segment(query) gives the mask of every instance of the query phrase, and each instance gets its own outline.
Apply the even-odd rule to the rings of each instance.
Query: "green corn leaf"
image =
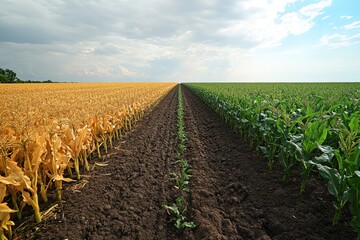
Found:
[[[182,219],[181,218],[177,218],[175,224],[176,228],[180,229],[184,228],[182,226]]]
[[[359,131],[359,116],[358,118],[357,114],[353,114],[355,115],[352,115],[351,120],[349,124],[350,131],[352,132]]]
[[[319,144],[318,145],[318,149],[319,149],[324,153],[321,156],[317,157],[316,156],[314,161],[317,163],[330,163],[334,155],[333,150],[330,146],[323,146]]]
[[[341,174],[342,173],[343,175],[344,171],[344,160],[338,149],[334,150],[334,153],[336,157],[338,164],[338,168]]]
[[[333,153],[334,150],[333,149],[331,146],[324,146],[320,144],[317,144],[318,147],[321,152],[326,153],[328,154]]]
[[[338,171],[338,170],[320,164],[316,164],[317,167],[322,177],[326,180],[328,185],[328,189],[329,193],[335,197],[337,200],[339,197],[339,191],[341,187],[340,181],[341,183],[341,177]]]
[[[243,123],[248,123],[250,121],[245,118],[242,118],[241,121]]]
[[[293,146],[294,146],[297,152],[301,155],[303,155],[303,150],[300,144],[293,141],[287,141],[287,143],[288,143]]]
[[[348,167],[352,174],[351,175],[357,174],[356,173],[359,168],[360,170],[360,145],[358,145],[355,149],[345,161],[349,166]]]
[[[164,208],[171,211],[176,215],[179,215],[180,213],[180,212],[177,206],[175,204],[171,206],[165,205],[163,205]]]
[[[196,224],[192,222],[184,222],[183,225],[185,227],[191,228],[195,228],[196,226]]]
[[[318,140],[317,141],[318,144],[322,144],[326,139],[328,131],[328,128],[324,127],[322,130],[322,132]]]
[[[318,163],[330,163],[331,160],[334,155],[335,154],[330,153],[332,154],[328,154],[324,153],[320,156],[319,157],[315,157],[315,162]]]
[[[267,147],[259,146],[259,148],[264,155],[267,155],[268,153],[268,152],[266,148]]]
[[[349,183],[351,187],[350,191],[349,189],[349,194],[350,210],[353,216],[353,218],[351,222],[352,226],[359,231],[360,231],[360,171],[355,171],[355,175],[349,179]]]
[[[313,111],[310,106],[307,106],[306,111],[306,115],[310,115],[314,112]]]

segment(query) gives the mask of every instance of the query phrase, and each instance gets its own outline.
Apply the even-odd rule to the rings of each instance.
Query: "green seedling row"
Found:
[[[174,222],[174,226],[179,229],[190,228],[195,228],[196,226],[194,222],[188,220],[187,216],[188,214],[188,194],[190,191],[189,186],[191,174],[192,172],[187,160],[184,157],[184,153],[186,149],[186,143],[187,139],[185,131],[183,100],[181,85],[179,85],[178,96],[178,105],[177,114],[178,118],[177,125],[177,137],[178,141],[177,158],[174,163],[178,165],[180,170],[175,173],[170,173],[170,177],[172,178],[175,183],[175,188],[177,191],[177,196],[175,202],[171,205],[166,205],[162,206],[168,211],[171,212],[173,216],[172,221]]]

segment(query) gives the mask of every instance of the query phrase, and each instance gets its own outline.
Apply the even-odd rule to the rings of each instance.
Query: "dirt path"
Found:
[[[184,87],[185,124],[189,139],[188,156],[193,168],[192,188],[192,212],[198,228],[194,230],[195,239],[308,239],[355,239],[355,235],[352,231],[350,226],[345,226],[344,222],[333,228],[331,222],[333,214],[332,199],[323,185],[321,180],[312,180],[308,188],[308,192],[300,196],[299,192],[300,180],[297,176],[288,183],[282,181],[282,170],[277,166],[271,172],[268,169],[266,160],[256,155],[224,122],[189,90]]]
[[[33,239],[67,239],[71,240],[90,239],[96,240],[107,239],[173,239],[168,233],[167,216],[161,205],[171,201],[172,184],[169,179],[170,163],[175,159],[177,146],[176,139],[176,128],[177,89],[173,89],[155,108],[140,121],[132,132],[126,135],[110,153],[106,160],[109,165],[104,167],[96,167],[95,171],[90,173],[91,175],[89,182],[80,192],[64,191],[64,204],[61,219],[48,221],[42,226],[42,230]]]

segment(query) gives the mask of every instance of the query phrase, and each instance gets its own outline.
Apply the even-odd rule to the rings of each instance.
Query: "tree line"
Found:
[[[16,72],[10,69],[6,69],[0,68],[0,83],[51,83],[53,82],[51,80],[41,81],[21,80],[19,77],[18,79]]]

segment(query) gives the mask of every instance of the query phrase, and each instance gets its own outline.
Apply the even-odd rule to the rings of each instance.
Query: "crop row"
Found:
[[[353,217],[351,222],[360,240],[360,124],[359,120],[360,112],[360,84],[355,83],[341,84],[322,83],[324,84],[190,84],[186,85],[223,118],[253,147],[264,154],[267,158],[270,170],[276,162],[284,168],[284,179],[288,180],[292,170],[298,165],[301,169],[302,182],[300,188],[301,193],[306,190],[306,184],[316,168],[327,184],[329,193],[334,197],[335,214],[333,220],[333,226],[339,221],[343,207],[348,202]]]
[[[190,228],[196,227],[195,223],[188,220],[188,194],[190,191],[189,187],[192,170],[187,160],[184,156],[186,148],[187,136],[186,138],[184,115],[183,100],[182,89],[181,84],[179,84],[178,91],[178,102],[177,115],[178,119],[177,124],[177,139],[178,141],[177,158],[174,163],[180,168],[175,172],[170,173],[171,178],[175,182],[176,196],[175,202],[171,205],[164,205],[164,208],[172,212],[174,225],[177,229]]]
[[[1,105],[0,120],[0,239],[6,239],[6,235],[11,236],[11,227],[14,223],[11,214],[16,212],[18,219],[22,217],[22,212],[25,206],[29,205],[33,208],[36,221],[41,222],[41,214],[39,204],[39,197],[46,203],[49,190],[54,189],[60,202],[62,195],[63,181],[68,182],[80,179],[81,170],[89,171],[88,159],[96,152],[100,157],[100,146],[107,151],[108,145],[112,146],[112,141],[130,129],[136,121],[142,117],[143,113],[147,110],[174,87],[174,83],[148,83],[144,84],[128,83],[114,84],[74,84],[0,85],[0,101]]]

